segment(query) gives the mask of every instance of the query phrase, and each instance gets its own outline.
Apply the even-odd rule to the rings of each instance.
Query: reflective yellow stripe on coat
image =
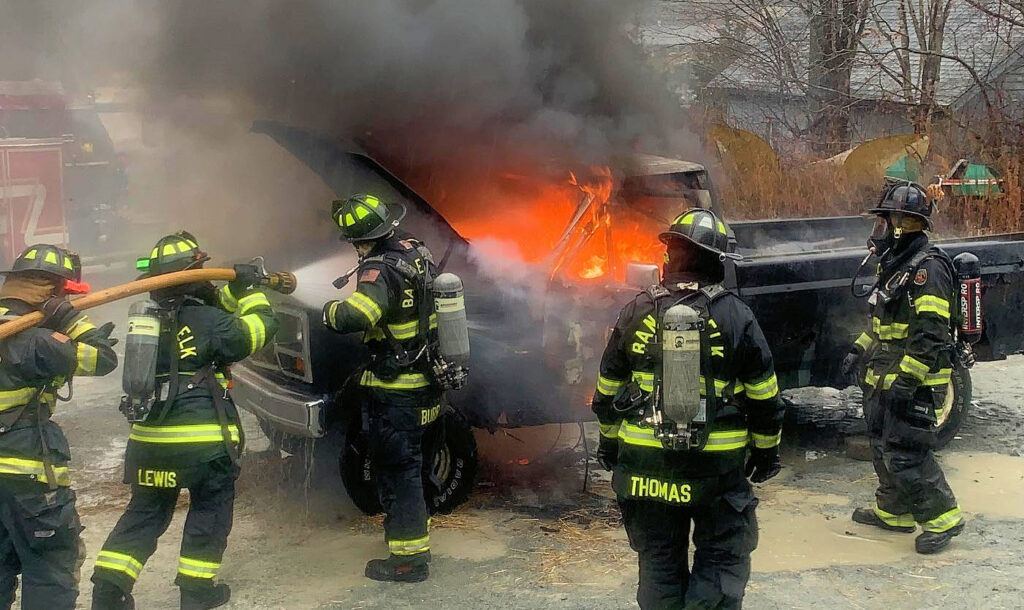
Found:
[[[14,390],[0,391],[0,412],[27,404],[32,398],[38,390],[38,388],[27,387]]]
[[[220,442],[224,441],[222,430],[220,424],[210,424],[171,426],[147,426],[136,424],[131,428],[130,439],[139,442],[162,444],[174,444]],[[239,431],[236,425],[232,424],[228,426],[232,442],[239,442]]]
[[[246,328],[250,342],[250,355],[258,351],[264,346],[266,339],[266,328],[264,323],[258,314],[248,314],[239,318]]]
[[[83,334],[89,331],[97,329],[95,325],[91,323],[87,316],[83,315],[73,322],[70,327],[65,330],[64,334],[75,341]]]
[[[238,304],[239,308],[238,313],[243,316],[249,313],[254,309],[261,307],[270,307],[270,302],[264,293],[260,292],[254,292],[247,295],[238,300]]]
[[[388,329],[395,339],[400,340],[407,340],[416,337],[418,329],[419,320],[414,320],[409,322],[394,324],[388,324]],[[431,314],[429,318],[428,325],[429,329],[437,329],[437,319],[436,314]]]
[[[429,387],[431,383],[423,373],[410,373],[398,375],[395,379],[389,380],[384,380],[377,377],[370,371],[364,371],[360,384],[366,387],[371,387],[387,389],[406,390],[412,390]]]
[[[10,457],[0,457],[0,474],[7,475],[23,475],[42,483],[50,483],[43,461]],[[69,468],[65,466],[53,466],[52,471],[56,479],[55,483],[60,486],[70,486],[71,482]]]
[[[710,434],[708,441],[703,451],[711,452],[729,451],[746,448],[748,441],[748,430],[733,430],[715,431]],[[664,449],[661,441],[655,437],[653,428],[642,427],[632,423],[622,422],[619,427],[618,436],[619,440],[630,445],[659,449]]]
[[[376,325],[382,316],[382,311],[379,305],[368,296],[357,291],[347,298],[344,302],[364,315],[372,326]]]
[[[76,354],[77,364],[75,374],[80,375],[90,375],[95,373],[97,367],[99,352],[98,348],[85,343],[79,342],[76,348]]]
[[[950,305],[949,301],[940,297],[932,295],[923,295],[915,300],[913,304],[915,310],[918,315],[925,313],[933,313],[946,320],[950,320]]]
[[[605,376],[599,376],[597,386],[597,392],[605,396],[614,397],[625,384],[625,381],[616,380],[604,377]]]
[[[763,380],[752,383],[743,383],[744,389],[748,398],[754,400],[768,400],[777,396],[779,392],[778,382],[776,376],[773,372],[769,377]]]

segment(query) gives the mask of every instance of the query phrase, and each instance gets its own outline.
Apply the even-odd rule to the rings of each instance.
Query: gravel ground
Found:
[[[273,451],[247,454],[236,509],[236,521],[221,576],[236,592],[227,609],[287,610],[342,609],[531,608],[606,609],[634,607],[636,568],[611,497],[606,473],[591,471],[587,492],[583,492],[582,451],[574,447],[578,434],[546,427],[478,438],[485,461],[476,495],[455,514],[434,519],[432,579],[417,585],[378,584],[361,577],[365,560],[386,555],[379,520],[360,516],[337,485],[302,487],[304,465],[298,457],[283,458]],[[871,503],[875,480],[869,464],[843,456],[841,434],[821,429],[821,423],[793,421],[785,434],[783,475],[759,487],[761,539],[747,596],[747,608],[1024,608],[1024,425],[1024,391],[1006,381],[1024,376],[1024,358],[1014,357],[1004,362],[981,364],[973,372],[976,404],[959,437],[940,455],[970,523],[948,551],[929,558],[913,553],[913,536],[872,531],[848,520],[854,506]],[[118,482],[127,427],[116,408],[120,379],[116,374],[106,379],[76,381],[76,396],[57,416],[70,437],[75,458],[76,482],[89,552],[79,607],[86,608],[90,593],[88,578],[95,555],[125,504],[128,490]],[[172,585],[185,505],[184,498],[178,515],[135,589],[139,609],[177,608],[177,591]],[[829,390],[803,390],[789,395],[797,414],[811,408],[830,412],[841,429],[858,415],[852,397]]]

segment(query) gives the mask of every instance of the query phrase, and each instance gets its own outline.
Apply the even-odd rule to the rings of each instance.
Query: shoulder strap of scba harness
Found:
[[[957,273],[954,262],[945,251],[936,246],[929,246],[912,256],[904,267],[898,288],[903,289],[908,281],[927,260],[939,260],[947,269],[954,284],[948,299],[951,305],[956,301],[957,295],[956,281]],[[951,308],[950,324],[951,328],[955,327],[958,323],[959,308]],[[906,291],[909,299],[909,290]]]
[[[671,305],[684,304],[693,306],[697,311],[703,324],[700,330],[700,374],[704,377],[705,388],[706,422],[707,430],[710,430],[717,415],[718,407],[718,400],[715,384],[715,377],[711,368],[712,360],[710,338],[710,308],[712,303],[731,292],[720,284],[712,284],[700,288],[674,301]],[[651,299],[655,308],[655,315],[660,331],[664,312],[661,307],[665,297],[671,296],[671,292],[661,284],[654,284],[644,291]],[[661,385],[661,366],[659,362],[655,368],[655,386]],[[701,444],[697,449],[702,449],[707,439],[706,434]],[[731,385],[724,392],[731,392]]]
[[[189,390],[205,385],[210,393],[228,455],[232,462],[237,465],[244,447],[245,439],[242,424],[238,417],[231,418],[228,407],[227,390],[221,387],[216,378],[217,363],[210,363],[197,370],[190,379],[186,387]],[[173,309],[165,310],[168,317],[170,333],[169,352],[169,384],[167,396],[155,420],[156,425],[162,424],[176,399],[181,392],[180,386],[179,363],[180,357],[176,338],[179,331],[179,317],[184,301],[174,304]],[[230,423],[235,423],[238,430],[239,440],[237,447],[231,442]]]
[[[394,270],[401,277],[420,289],[420,296],[416,336],[425,342],[429,332],[429,320],[430,314],[433,309],[432,301],[433,263],[432,254],[424,245],[416,240],[410,238],[404,240],[413,246],[417,253],[425,262],[425,267],[422,273],[395,251],[390,251],[364,259],[362,263],[373,262],[380,262]],[[402,360],[406,359],[408,355],[400,342],[396,339],[386,323],[379,325],[392,352]]]
[[[44,384],[35,391],[29,401],[19,407],[0,413],[0,434],[8,431],[27,413],[34,413],[36,419],[35,423],[41,446],[43,468],[47,479],[48,488],[52,490],[58,488],[48,445],[43,429],[44,422],[50,418],[50,409],[40,398],[48,386]],[[11,316],[8,310],[0,318],[0,324],[13,320],[16,316]]]

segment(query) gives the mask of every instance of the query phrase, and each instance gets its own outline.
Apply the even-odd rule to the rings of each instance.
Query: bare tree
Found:
[[[809,110],[813,118],[811,128],[813,136],[817,141],[817,149],[828,152],[835,152],[847,146],[850,138],[850,119],[847,111],[851,103],[851,77],[854,59],[864,30],[869,2],[865,0],[815,0],[806,3],[803,9],[811,15],[809,20],[810,40],[808,70],[808,88]]]

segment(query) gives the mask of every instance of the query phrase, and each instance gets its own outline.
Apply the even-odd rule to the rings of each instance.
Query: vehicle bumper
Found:
[[[325,397],[281,385],[263,377],[255,367],[240,363],[232,367],[233,388],[231,393],[236,405],[252,413],[275,429],[292,436],[311,438],[321,438],[325,432],[325,415],[327,401]]]

